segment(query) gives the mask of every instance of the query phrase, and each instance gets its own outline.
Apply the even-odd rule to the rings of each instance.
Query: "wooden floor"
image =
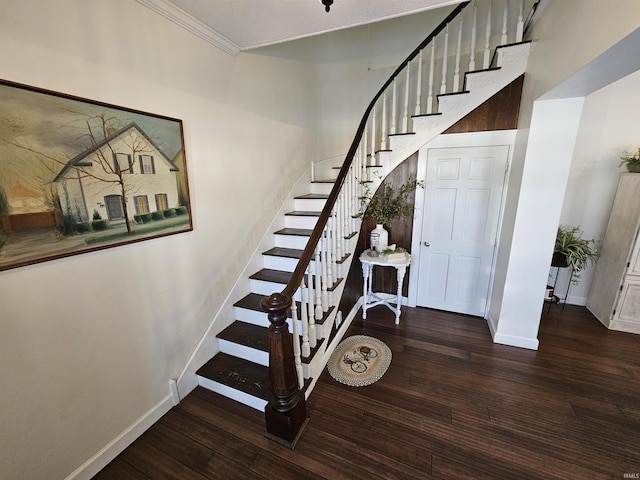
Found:
[[[391,348],[394,358],[385,376],[372,386],[355,388],[338,384],[325,372],[308,401],[309,424],[294,452],[264,437],[263,413],[235,404],[198,387],[94,478],[111,479],[383,479],[619,479],[640,477],[640,336],[607,330],[582,307],[554,307],[541,318],[539,352],[492,344],[485,320],[423,309],[404,309],[399,327],[394,325],[391,312],[379,306],[369,312],[366,322],[358,316],[347,335],[366,334],[379,338]]]

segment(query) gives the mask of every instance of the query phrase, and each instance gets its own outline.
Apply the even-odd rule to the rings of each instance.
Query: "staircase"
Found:
[[[283,289],[288,282],[322,210],[329,193],[334,184],[333,180],[309,182],[309,193],[298,195],[293,199],[295,209],[284,213],[284,227],[273,232],[273,246],[261,253],[262,268],[249,276],[251,291],[234,304],[235,321],[217,335],[220,351],[196,372],[199,385],[263,411],[268,399],[268,334],[269,320],[259,304],[262,298]],[[319,352],[324,352],[327,336],[324,332],[330,333],[335,314],[333,307],[320,318],[314,319],[317,342],[308,355],[300,358],[308,367]],[[328,289],[332,293],[344,282],[338,277]],[[348,256],[339,260],[340,267],[347,261]],[[296,329],[302,333],[302,325]]]
[[[274,223],[276,227],[257,258],[251,263],[262,266],[248,276],[245,292],[239,293],[233,308],[234,320],[215,336],[219,351],[196,372],[199,385],[264,412],[269,398],[269,319],[259,304],[263,298],[277,292],[291,291],[292,302],[287,313],[299,389],[308,397],[329,356],[344,334],[359,305],[351,312],[338,312],[337,308],[353,256],[361,221],[354,215],[361,209],[362,182],[373,182],[373,192],[385,176],[412,154],[524,73],[530,45],[522,41],[524,0],[508,0],[504,2],[475,0],[461,5],[443,23],[397,70],[369,107],[342,169],[338,172],[335,165],[319,165],[315,171],[323,180],[311,181],[310,174],[305,188],[296,193]],[[478,51],[478,57],[484,55],[481,68],[475,69],[476,37],[487,41]],[[321,225],[317,225],[330,194],[335,204],[329,205]],[[305,249],[310,262],[302,267],[298,263]],[[471,37],[469,49],[460,48],[465,37]],[[460,74],[461,57],[465,59],[467,73]],[[517,11],[513,22],[507,22],[507,13]],[[438,59],[435,46],[438,42],[444,50]],[[514,32],[510,44],[507,30],[512,24]],[[492,4],[503,3],[504,9],[492,8]],[[295,271],[298,276],[291,287],[291,279]],[[484,15],[487,20],[484,24],[476,19]],[[489,38],[498,37],[489,47]]]

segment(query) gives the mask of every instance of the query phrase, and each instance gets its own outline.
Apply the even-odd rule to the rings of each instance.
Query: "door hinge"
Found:
[[[620,291],[623,291],[624,285],[621,285],[620,287]]]

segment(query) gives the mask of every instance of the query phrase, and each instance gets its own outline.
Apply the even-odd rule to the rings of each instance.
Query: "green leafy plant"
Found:
[[[558,254],[565,256],[567,265],[572,267],[571,283],[577,285],[580,280],[581,273],[589,264],[593,264],[598,259],[599,253],[596,247],[597,241],[593,239],[586,239],[582,238],[583,232],[578,226],[569,226],[561,225],[558,227],[554,250],[554,255]]]
[[[632,165],[636,165],[640,166],[640,149],[639,147],[635,153],[625,152],[621,157],[619,166],[628,165],[626,166]]]
[[[388,255],[394,253],[407,253],[406,249],[402,247],[395,247],[394,245],[394,248],[387,247],[382,251],[382,255]]]
[[[394,219],[406,218],[412,216],[413,212],[413,204],[408,202],[407,196],[418,188],[424,188],[424,182],[410,178],[398,188],[389,185],[383,184],[382,189],[377,195],[373,195],[366,184],[364,196],[360,198],[364,210],[360,212],[360,216],[372,218],[378,224],[385,224]]]

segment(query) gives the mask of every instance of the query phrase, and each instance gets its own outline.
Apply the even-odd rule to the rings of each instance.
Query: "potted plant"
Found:
[[[381,253],[388,245],[388,233],[383,226],[392,220],[411,217],[413,213],[413,204],[408,201],[408,195],[413,192],[418,188],[424,187],[424,182],[410,178],[399,187],[395,189],[392,185],[383,184],[382,189],[378,191],[378,195],[373,195],[366,184],[364,196],[360,198],[363,209],[360,214],[361,217],[367,217],[372,219],[376,223],[376,227],[371,233],[371,244],[372,248]]]
[[[622,155],[619,166],[626,165],[628,172],[640,172],[640,149],[639,147],[635,153],[626,152]]]
[[[557,233],[552,261],[552,266],[561,267],[572,267],[571,283],[575,285],[579,283],[581,272],[590,264],[595,262],[599,254],[595,246],[597,242],[593,239],[585,239],[581,237],[583,233],[577,225],[572,227],[561,225],[558,228]]]

